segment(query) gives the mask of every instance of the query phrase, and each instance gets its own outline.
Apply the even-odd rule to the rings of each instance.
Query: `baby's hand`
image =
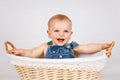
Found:
[[[7,53],[11,54],[18,55],[16,47],[11,43],[11,42],[7,41],[5,43],[5,49]],[[8,49],[9,45],[12,49]]]
[[[113,40],[112,42],[108,48],[106,48],[106,54],[108,58],[111,56],[111,52],[113,47],[114,47],[115,43]]]
[[[104,49],[102,50],[107,49],[112,45],[110,44],[105,44]]]
[[[8,51],[11,53],[9,54],[20,55],[19,50],[20,49],[12,49]]]

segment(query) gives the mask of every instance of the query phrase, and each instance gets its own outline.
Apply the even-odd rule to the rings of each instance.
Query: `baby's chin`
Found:
[[[62,42],[58,42],[54,45],[60,46],[64,46],[66,43]]]
[[[66,44],[64,44],[57,44],[57,46],[62,46]]]
[[[53,42],[53,44],[51,45],[56,46],[62,46],[65,45],[57,42]]]

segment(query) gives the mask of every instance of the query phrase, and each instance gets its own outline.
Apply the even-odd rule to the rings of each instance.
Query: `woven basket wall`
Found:
[[[103,60],[104,61],[94,62],[86,62],[82,63],[84,62],[67,63],[45,63],[33,62],[17,61],[12,61],[12,63],[15,67],[19,75],[22,80],[99,80],[99,78],[101,74],[101,72],[105,65],[105,61]]]

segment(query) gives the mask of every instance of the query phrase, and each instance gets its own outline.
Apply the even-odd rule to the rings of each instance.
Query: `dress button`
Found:
[[[59,58],[62,58],[62,55],[60,55]]]
[[[55,53],[55,51],[52,52]]]
[[[67,45],[67,48],[70,48],[70,45]]]

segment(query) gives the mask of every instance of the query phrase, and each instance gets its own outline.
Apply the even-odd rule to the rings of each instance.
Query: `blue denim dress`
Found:
[[[46,52],[45,58],[53,59],[57,59],[70,58],[74,58],[75,57],[73,53],[72,49],[78,46],[79,44],[75,42],[72,42],[68,44],[61,46],[56,46],[58,45],[52,46],[52,41],[51,41],[47,43],[49,46]]]

